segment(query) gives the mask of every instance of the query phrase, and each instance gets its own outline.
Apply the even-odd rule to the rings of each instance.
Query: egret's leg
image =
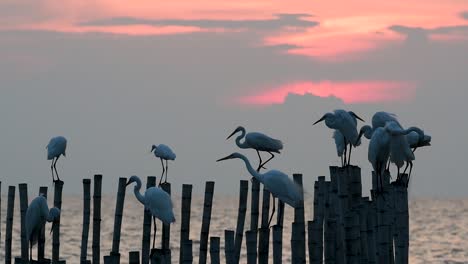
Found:
[[[263,166],[273,159],[275,156],[272,152],[268,151],[268,153],[272,156],[270,158],[261,165],[261,167],[266,168],[264,167]]]
[[[341,160],[341,164],[343,168],[344,166],[344,161],[343,156],[344,155],[340,156]]]
[[[257,169],[257,172],[259,172],[262,167],[262,159],[260,154],[258,150],[256,150],[257,152],[257,154],[259,158],[259,165]]]
[[[407,161],[403,174],[405,174],[408,168],[410,163],[408,162]]]
[[[353,148],[352,144],[349,144],[349,152],[348,165],[350,165],[351,156],[352,148]]]
[[[347,162],[347,144],[345,144],[344,152],[343,156],[344,154],[344,163],[346,166]]]
[[[55,182],[54,173],[53,169],[54,161],[55,158],[52,159],[51,168],[50,166],[51,170],[51,171],[53,182]]]
[[[159,184],[159,186],[161,185],[163,177],[164,177],[165,171],[163,160],[161,157],[160,159],[162,167],[162,172]]]
[[[166,171],[165,169],[166,174],[165,183],[167,183],[167,179],[168,169],[168,160],[166,160]]]
[[[273,206],[271,215],[268,223],[268,227],[270,227],[270,224],[273,218],[275,211],[275,197],[273,197]]]
[[[414,154],[417,148],[416,146],[415,149],[414,147],[412,151],[413,153]]]
[[[408,163],[410,164],[410,168],[408,176],[408,181],[407,179],[406,187],[408,187],[410,179],[412,172],[413,166],[413,162],[411,161]]]
[[[56,167],[56,164],[60,156],[58,156],[55,160],[54,165],[53,166],[57,177],[57,181],[61,181],[60,180]]]

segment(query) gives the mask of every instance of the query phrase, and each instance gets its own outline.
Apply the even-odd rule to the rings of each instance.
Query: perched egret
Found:
[[[431,136],[426,134],[425,133],[424,137],[422,141],[420,141],[420,137],[418,133],[414,131],[406,135],[407,140],[410,146],[413,150],[413,154],[417,148],[427,146],[431,146]]]
[[[58,175],[56,167],[56,164],[58,160],[61,155],[66,156],[66,152],[67,142],[66,138],[62,136],[58,136],[51,139],[49,143],[46,148],[47,148],[47,158],[48,160],[52,160],[51,169],[53,181],[54,182],[56,181],[54,177],[54,170],[57,177],[57,181],[60,181],[59,175]]]
[[[168,164],[168,160],[174,160],[176,159],[176,155],[167,145],[161,144],[157,146],[156,145],[152,145],[151,153],[152,152],[158,158],[160,158],[163,171],[162,170],[161,178],[159,184],[160,186],[165,172],[166,176],[165,182],[167,182]],[[167,161],[166,162],[165,168],[164,165],[163,160]]]
[[[327,113],[320,119],[313,124],[314,125],[322,121],[325,121],[326,126],[332,129],[338,130],[342,134],[344,138],[345,144],[345,148],[344,152],[345,156],[345,164],[346,162],[347,145],[349,144],[349,157],[347,163],[349,166],[351,156],[352,146],[357,147],[360,143],[358,138],[357,125],[357,119],[365,121],[351,111],[347,112],[347,111],[339,109],[334,111],[333,113]]]
[[[386,123],[390,121],[392,121],[399,125],[401,127],[400,123],[398,122],[397,117],[396,115],[391,113],[380,111],[374,114],[372,118],[372,127],[368,125],[361,127],[360,132],[358,138],[358,142],[362,136],[363,135],[368,139],[370,140],[375,129],[379,127],[385,127]]]
[[[26,232],[26,236],[29,242],[30,250],[30,261],[32,264],[32,248],[37,242],[42,231],[45,227],[46,222],[52,222],[52,226],[51,233],[58,220],[60,215],[60,211],[58,208],[54,207],[49,210],[46,199],[42,194],[32,200],[26,212],[25,222]]]
[[[170,224],[176,221],[173,212],[173,206],[170,195],[160,188],[158,187],[151,187],[146,190],[144,196],[140,192],[142,184],[140,178],[136,176],[131,176],[126,184],[127,186],[136,181],[136,185],[134,188],[134,193],[138,201],[142,203],[145,206],[145,210],[149,210],[153,218],[154,229],[153,240],[153,248],[155,248],[156,230],[156,217],[160,220],[165,224]]]
[[[283,172],[276,170],[270,170],[264,173],[259,173],[258,171],[254,170],[249,161],[245,156],[239,153],[233,153],[226,157],[217,160],[217,162],[224,160],[231,159],[241,159],[245,162],[247,169],[251,175],[261,183],[263,183],[264,187],[272,194],[273,198],[273,206],[272,213],[270,217],[268,225],[270,225],[272,219],[275,212],[275,202],[274,197],[289,205],[296,208],[303,199],[301,188]]]
[[[345,166],[344,159],[343,155],[345,150],[346,145],[344,137],[339,130],[334,130],[333,137],[335,142],[337,153],[337,154],[341,159],[341,163],[343,167]]]
[[[381,187],[383,189],[383,179],[382,179],[390,154],[390,135],[387,130],[381,127],[378,127],[374,132],[371,137],[369,144],[368,151],[368,159],[372,166],[377,176],[377,188]]]
[[[280,140],[274,139],[264,134],[256,132],[251,132],[246,134],[245,127],[240,126],[235,129],[233,133],[226,138],[229,139],[238,132],[242,132],[236,139],[236,143],[239,148],[246,149],[248,148],[256,150],[260,161],[257,170],[258,172],[266,164],[276,156],[272,153],[279,153],[283,148],[283,144]],[[262,159],[259,151],[267,152],[272,156],[268,160],[262,163]],[[242,138],[244,138],[244,142],[241,142]]]
[[[406,166],[403,173],[405,173],[409,165],[410,168],[408,176],[408,183],[411,176],[413,166],[413,162],[412,162],[415,158],[414,154],[411,149],[406,136],[413,131],[418,133],[419,137],[419,145],[424,139],[424,132],[420,129],[416,127],[412,127],[406,130],[402,129],[400,125],[394,121],[390,121],[386,123],[385,130],[389,133],[390,137],[390,161],[397,166],[398,172],[397,180],[400,180],[400,169],[406,161]]]

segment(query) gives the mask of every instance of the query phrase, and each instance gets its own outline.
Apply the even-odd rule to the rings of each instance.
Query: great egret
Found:
[[[374,132],[371,137],[369,144],[368,151],[368,159],[372,166],[377,176],[377,188],[379,188],[379,182],[382,189],[383,187],[383,181],[382,176],[386,168],[387,163],[389,159],[390,153],[390,135],[383,127],[378,127]]]
[[[274,139],[262,133],[256,132],[250,132],[246,134],[245,127],[240,126],[235,129],[233,133],[226,138],[229,139],[238,132],[242,132],[236,139],[236,145],[240,148],[245,149],[250,148],[256,150],[260,161],[257,170],[258,172],[268,162],[276,156],[272,153],[279,153],[283,148],[283,144],[280,140]],[[259,151],[267,152],[272,156],[268,160],[262,163],[262,159]],[[244,138],[244,142],[241,142],[242,138]]]
[[[26,214],[25,220],[26,232],[26,236],[29,242],[30,248],[30,261],[32,264],[32,248],[37,242],[42,231],[45,226],[46,222],[52,222],[52,226],[51,233],[58,220],[60,215],[60,211],[58,208],[54,207],[49,210],[46,198],[42,194],[37,197],[33,199],[27,209]]]
[[[415,158],[414,154],[411,149],[406,136],[413,131],[419,134],[419,145],[424,139],[424,132],[420,129],[416,127],[411,127],[405,130],[401,128],[399,124],[393,121],[386,122],[385,130],[389,133],[390,137],[390,161],[397,166],[398,172],[397,181],[401,180],[400,179],[400,169],[406,161],[406,166],[403,173],[405,173],[409,165],[410,168],[408,176],[408,183],[411,176],[413,166],[413,162],[412,162]]]
[[[339,130],[344,137],[345,145],[345,151],[344,149],[345,157],[345,164],[346,162],[346,158],[347,146],[349,143],[349,156],[347,164],[348,166],[350,163],[351,153],[353,145],[355,147],[359,145],[360,143],[358,139],[357,124],[357,119],[365,121],[351,111],[346,111],[341,109],[337,109],[332,113],[327,113],[320,119],[313,124],[314,125],[320,122],[325,120],[326,126],[332,129]]]
[[[420,141],[420,137],[418,133],[414,131],[406,135],[407,140],[410,146],[413,150],[413,154],[417,148],[427,146],[431,146],[431,136],[426,134],[424,136],[423,140]]]
[[[401,126],[397,119],[397,116],[394,114],[382,111],[379,111],[374,114],[372,118],[372,127],[368,125],[361,127],[360,132],[358,138],[358,142],[362,136],[363,135],[368,139],[370,140],[375,129],[379,127],[385,127],[386,123],[392,121],[399,125],[401,128]]]
[[[60,181],[59,175],[58,175],[56,167],[56,164],[58,160],[61,155],[66,156],[66,153],[65,153],[67,145],[67,141],[65,137],[61,136],[57,136],[52,138],[46,148],[47,148],[47,158],[48,160],[52,160],[51,169],[53,181],[54,182],[56,181],[54,177],[54,169],[57,176],[57,181]]]
[[[126,184],[127,186],[136,181],[136,185],[134,188],[134,193],[137,200],[145,206],[145,210],[149,210],[153,218],[154,229],[153,240],[153,248],[155,248],[156,230],[156,217],[160,220],[165,224],[170,224],[176,221],[173,212],[173,206],[170,195],[160,188],[158,187],[151,187],[146,190],[144,196],[140,192],[142,184],[140,178],[137,176],[131,176]]]
[[[164,177],[164,173],[166,173],[166,177],[165,182],[167,182],[168,164],[168,160],[174,160],[176,159],[176,155],[167,145],[161,144],[157,146],[156,145],[152,145],[151,153],[152,152],[158,158],[160,158],[163,171],[162,170],[161,178],[159,184],[161,186],[163,175]],[[166,161],[166,166],[164,167],[163,159],[164,160]]]
[[[345,150],[346,145],[344,137],[339,130],[334,130],[333,137],[335,142],[337,153],[337,154],[341,159],[341,163],[343,168],[345,166],[344,159],[343,155]]]
[[[273,198],[273,206],[272,213],[270,217],[268,225],[270,225],[272,219],[275,212],[275,202],[274,198],[277,198],[283,202],[295,208],[296,208],[303,199],[301,188],[297,185],[284,173],[280,171],[276,170],[270,170],[264,173],[260,173],[253,169],[250,162],[245,156],[237,152],[230,155],[220,159],[217,162],[229,159],[234,159],[238,158],[244,161],[249,172],[249,173],[261,183],[263,183],[264,187],[272,194]]]

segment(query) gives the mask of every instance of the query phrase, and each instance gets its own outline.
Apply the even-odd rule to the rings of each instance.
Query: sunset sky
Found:
[[[3,124],[0,153],[2,177],[9,184],[26,181],[36,184],[49,183],[48,163],[45,159],[45,146],[50,137],[61,134],[69,138],[69,157],[59,162],[65,182],[79,183],[81,178],[100,172],[109,175],[108,191],[112,191],[117,178],[131,174],[159,176],[159,163],[148,154],[151,145],[162,143],[172,145],[178,156],[171,171],[175,183],[198,183],[213,178],[226,190],[245,174],[243,165],[237,162],[217,164],[213,160],[236,150],[233,141],[225,142],[224,138],[238,125],[245,125],[248,131],[262,131],[285,141],[285,152],[270,167],[290,173],[303,171],[311,183],[318,174],[328,175],[328,166],[338,164],[331,138],[331,131],[323,127],[312,127],[312,123],[326,112],[338,108],[352,109],[370,121],[374,111],[385,110],[396,113],[406,126],[418,125],[434,137],[433,147],[418,152],[412,189],[413,195],[468,196],[468,192],[458,183],[468,184],[468,178],[461,162],[468,153],[468,123],[466,101],[468,97],[468,4],[467,0],[363,1],[274,1],[242,0],[238,1],[70,0],[2,0],[0,4],[0,120]],[[370,173],[366,144],[357,151],[355,162],[363,168],[363,176]],[[69,193],[79,192],[81,188],[69,186]]]

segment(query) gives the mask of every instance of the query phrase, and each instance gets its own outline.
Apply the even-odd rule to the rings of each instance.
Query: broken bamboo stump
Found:
[[[182,189],[182,195],[181,218],[180,241],[179,263],[183,261],[184,249],[184,245],[185,241],[189,240],[190,230],[190,221],[191,209],[192,189],[192,185],[187,184],[183,184]]]
[[[243,236],[244,230],[244,226],[247,208],[248,185],[248,181],[244,180],[240,180],[239,200],[238,215],[236,229],[234,254],[234,261],[235,263],[239,263],[242,245]]]

